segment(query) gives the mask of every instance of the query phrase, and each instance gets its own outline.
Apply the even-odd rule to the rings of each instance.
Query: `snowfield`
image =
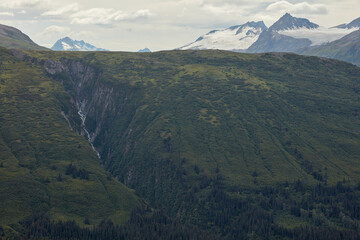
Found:
[[[278,33],[284,35],[299,39],[303,38],[308,39],[312,42],[312,46],[320,45],[337,40],[357,30],[359,30],[359,28],[342,29],[338,28],[332,28],[321,27],[313,29],[302,28],[286,30],[278,31]]]
[[[213,31],[199,38],[197,41],[180,48],[180,49],[184,50],[189,49],[199,49],[197,50],[206,49],[211,49],[234,50],[245,50],[250,47],[253,43],[257,41],[262,31],[261,27],[257,28],[247,26],[245,27],[239,26],[235,28],[233,27],[223,30]]]

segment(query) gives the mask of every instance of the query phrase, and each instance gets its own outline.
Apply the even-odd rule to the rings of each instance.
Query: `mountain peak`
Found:
[[[303,28],[312,29],[317,28],[320,26],[316,24],[311,22],[307,19],[303,18],[297,18],[288,13],[287,13],[284,15],[276,22],[270,27],[270,30],[275,31],[287,30],[294,29]]]
[[[293,16],[289,13],[287,13],[283,15],[282,18],[293,18]]]
[[[61,39],[59,40],[70,41],[74,41],[69,37],[67,36]]]
[[[148,48],[143,48],[145,49],[141,49],[137,52],[148,52],[148,53],[152,51]]]
[[[53,46],[51,49],[57,51],[108,51],[108,50],[100,48],[98,48],[90,44],[83,41],[84,40],[77,41],[79,40],[74,40],[67,36],[63,38],[58,40]]]

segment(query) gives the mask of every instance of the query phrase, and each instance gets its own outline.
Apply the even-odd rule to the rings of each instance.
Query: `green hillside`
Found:
[[[253,186],[253,173],[257,172],[257,182],[262,185],[301,179],[309,183],[317,183],[314,175],[326,173],[328,183],[335,183],[343,178],[355,181],[359,180],[359,171],[358,164],[360,151],[359,144],[360,130],[358,94],[360,90],[360,69],[341,62],[310,57],[305,57],[289,54],[276,54],[248,55],[225,52],[207,51],[193,52],[167,52],[150,54],[108,53],[73,55],[46,54],[46,58],[81,57],[84,64],[88,64],[99,72],[99,76],[85,82],[77,91],[75,98],[85,99],[89,104],[84,109],[89,109],[86,123],[90,131],[96,132],[95,145],[101,152],[106,167],[123,179],[133,167],[134,177],[144,176],[140,172],[144,164],[158,164],[163,165],[163,161],[181,165],[188,173],[185,178],[191,178],[200,175],[214,176],[219,172],[224,176],[229,186]],[[107,96],[107,101],[113,106],[105,108],[106,100],[97,97],[101,87],[104,92],[108,88],[112,89],[112,94]],[[70,79],[66,77],[62,80],[72,88],[76,88],[76,83],[72,87]],[[192,170],[195,165],[199,165],[199,175]],[[96,126],[100,120],[102,126]],[[98,116],[99,112],[106,116]]]
[[[31,40],[28,36],[17,29],[12,27],[0,24],[0,45],[1,47],[17,49],[29,50],[48,51],[50,50],[46,48],[38,45]]]
[[[155,207],[166,207],[168,213],[182,220],[222,233],[230,238],[246,237],[253,230],[262,237],[270,235],[307,224],[314,225],[316,216],[320,216],[322,229],[308,230],[324,237],[337,236],[339,229],[350,226],[340,221],[340,212],[348,216],[354,226],[359,226],[359,208],[345,207],[359,205],[359,191],[352,188],[360,181],[360,122],[359,115],[360,69],[350,64],[332,60],[286,54],[265,54],[253,55],[219,51],[172,51],[148,54],[128,53],[30,53],[43,64],[52,77],[63,84],[72,97],[75,105],[81,105],[86,116],[86,126],[93,135],[93,143],[101,155],[105,168],[127,185],[133,188]],[[349,185],[345,189],[331,188],[340,181]],[[298,231],[309,231],[298,228],[286,236],[296,236]],[[265,208],[267,202],[273,202],[276,198],[279,204]],[[253,225],[251,219],[260,219],[266,222]],[[239,232],[232,231],[239,225],[245,228]],[[352,196],[347,205],[343,205],[344,198]],[[337,209],[335,215],[325,209]],[[328,235],[322,235],[321,231],[326,231]],[[53,59],[50,63],[45,59]]]
[[[41,68],[18,60],[8,50],[0,49],[0,192],[0,225],[5,226],[5,232],[18,231],[16,223],[32,215],[45,213],[53,219],[58,220],[74,220],[83,225],[85,218],[89,219],[91,224],[97,223],[104,219],[110,218],[117,223],[121,223],[128,219],[130,213],[140,202],[133,192],[113,178],[109,178],[104,170],[100,167],[97,157],[86,140],[72,131],[61,113],[64,109],[71,108],[68,95],[61,85],[49,79]],[[69,164],[72,164],[73,172],[68,174]]]
[[[86,116],[85,126],[106,170],[126,185],[132,188],[154,208],[162,209],[169,215],[184,223],[191,223],[229,239],[269,239],[273,238],[296,239],[357,239],[360,228],[360,163],[360,100],[360,68],[339,61],[287,54],[243,54],[221,51],[176,51],[149,53],[28,52],[24,55],[16,51],[11,52],[18,58],[3,50],[3,85],[1,89],[2,105],[1,130],[4,148],[4,177],[12,174],[6,167],[16,162],[13,170],[27,172],[38,193],[35,201],[44,203],[38,209],[45,209],[58,220],[68,216],[80,219],[91,212],[95,218],[105,212],[106,204],[97,202],[99,197],[106,197],[102,191],[116,196],[107,198],[107,204],[122,203],[113,218],[125,219],[126,213],[137,201],[131,192],[114,180],[108,181],[98,164],[98,160],[86,140],[70,130],[81,131],[81,123],[76,113],[80,109]],[[71,210],[55,197],[71,193],[74,186],[93,194],[94,203],[88,212],[80,212],[83,194],[77,194]],[[89,173],[90,181],[65,175],[71,161],[79,170],[83,168]],[[21,197],[6,179],[4,186],[7,198]],[[108,185],[99,188],[98,183],[111,184],[120,190],[107,191]],[[35,209],[32,201],[28,201],[28,213]],[[59,173],[63,173],[63,181],[56,180]],[[95,185],[89,190],[89,182]],[[112,201],[118,197],[122,201]]]

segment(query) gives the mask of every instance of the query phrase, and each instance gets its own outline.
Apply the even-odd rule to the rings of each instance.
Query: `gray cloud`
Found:
[[[1,23],[14,26],[27,33],[34,41],[48,46],[53,44],[58,38],[68,35],[73,38],[90,42],[97,46],[113,50],[137,50],[146,46],[153,50],[172,49],[192,41],[211,30],[226,28],[230,26],[244,23],[248,21],[258,21],[262,20],[269,26],[281,17],[287,11],[297,17],[304,17],[318,24],[330,27],[343,23],[349,22],[360,16],[358,12],[359,0],[345,0],[341,1],[331,0],[133,0],[129,1],[103,0],[0,0],[0,13]]]
[[[14,15],[14,13],[10,12],[0,12],[0,16],[4,16],[13,17]]]
[[[103,8],[91,8],[93,9],[83,10],[75,13],[70,16],[71,19],[71,23],[80,24],[91,24],[110,25],[116,22],[125,21],[130,21],[147,18],[151,16],[151,12],[147,9],[142,9],[132,13],[128,13],[110,8],[109,9]]]
[[[41,0],[3,0],[1,4],[0,2],[0,6],[4,8],[20,8],[33,7],[38,5],[43,1]]]
[[[302,2],[294,4],[287,2],[289,1],[278,1],[269,5],[266,9],[268,11],[278,12],[282,13],[287,12],[295,14],[326,14],[329,12],[328,11],[325,5],[321,4],[311,4],[307,2]]]
[[[42,16],[60,16],[68,13],[75,12],[79,10],[79,6],[78,3],[72,3],[74,4],[67,5],[63,7],[58,8],[54,10],[50,10],[43,13],[42,12]]]

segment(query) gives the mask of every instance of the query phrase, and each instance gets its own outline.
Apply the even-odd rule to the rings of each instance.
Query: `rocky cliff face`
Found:
[[[71,95],[71,103],[73,108],[64,113],[71,125],[78,133],[87,137],[94,149],[98,154],[100,159],[103,148],[103,144],[100,140],[95,143],[99,134],[100,134],[105,121],[107,114],[115,114],[116,105],[114,100],[119,96],[115,93],[113,88],[107,86],[99,80],[102,73],[88,65],[78,61],[64,59],[60,61],[46,60],[43,63],[44,67],[47,73],[60,82]],[[81,120],[73,121],[74,117]],[[75,112],[79,115],[75,116],[74,112]]]

